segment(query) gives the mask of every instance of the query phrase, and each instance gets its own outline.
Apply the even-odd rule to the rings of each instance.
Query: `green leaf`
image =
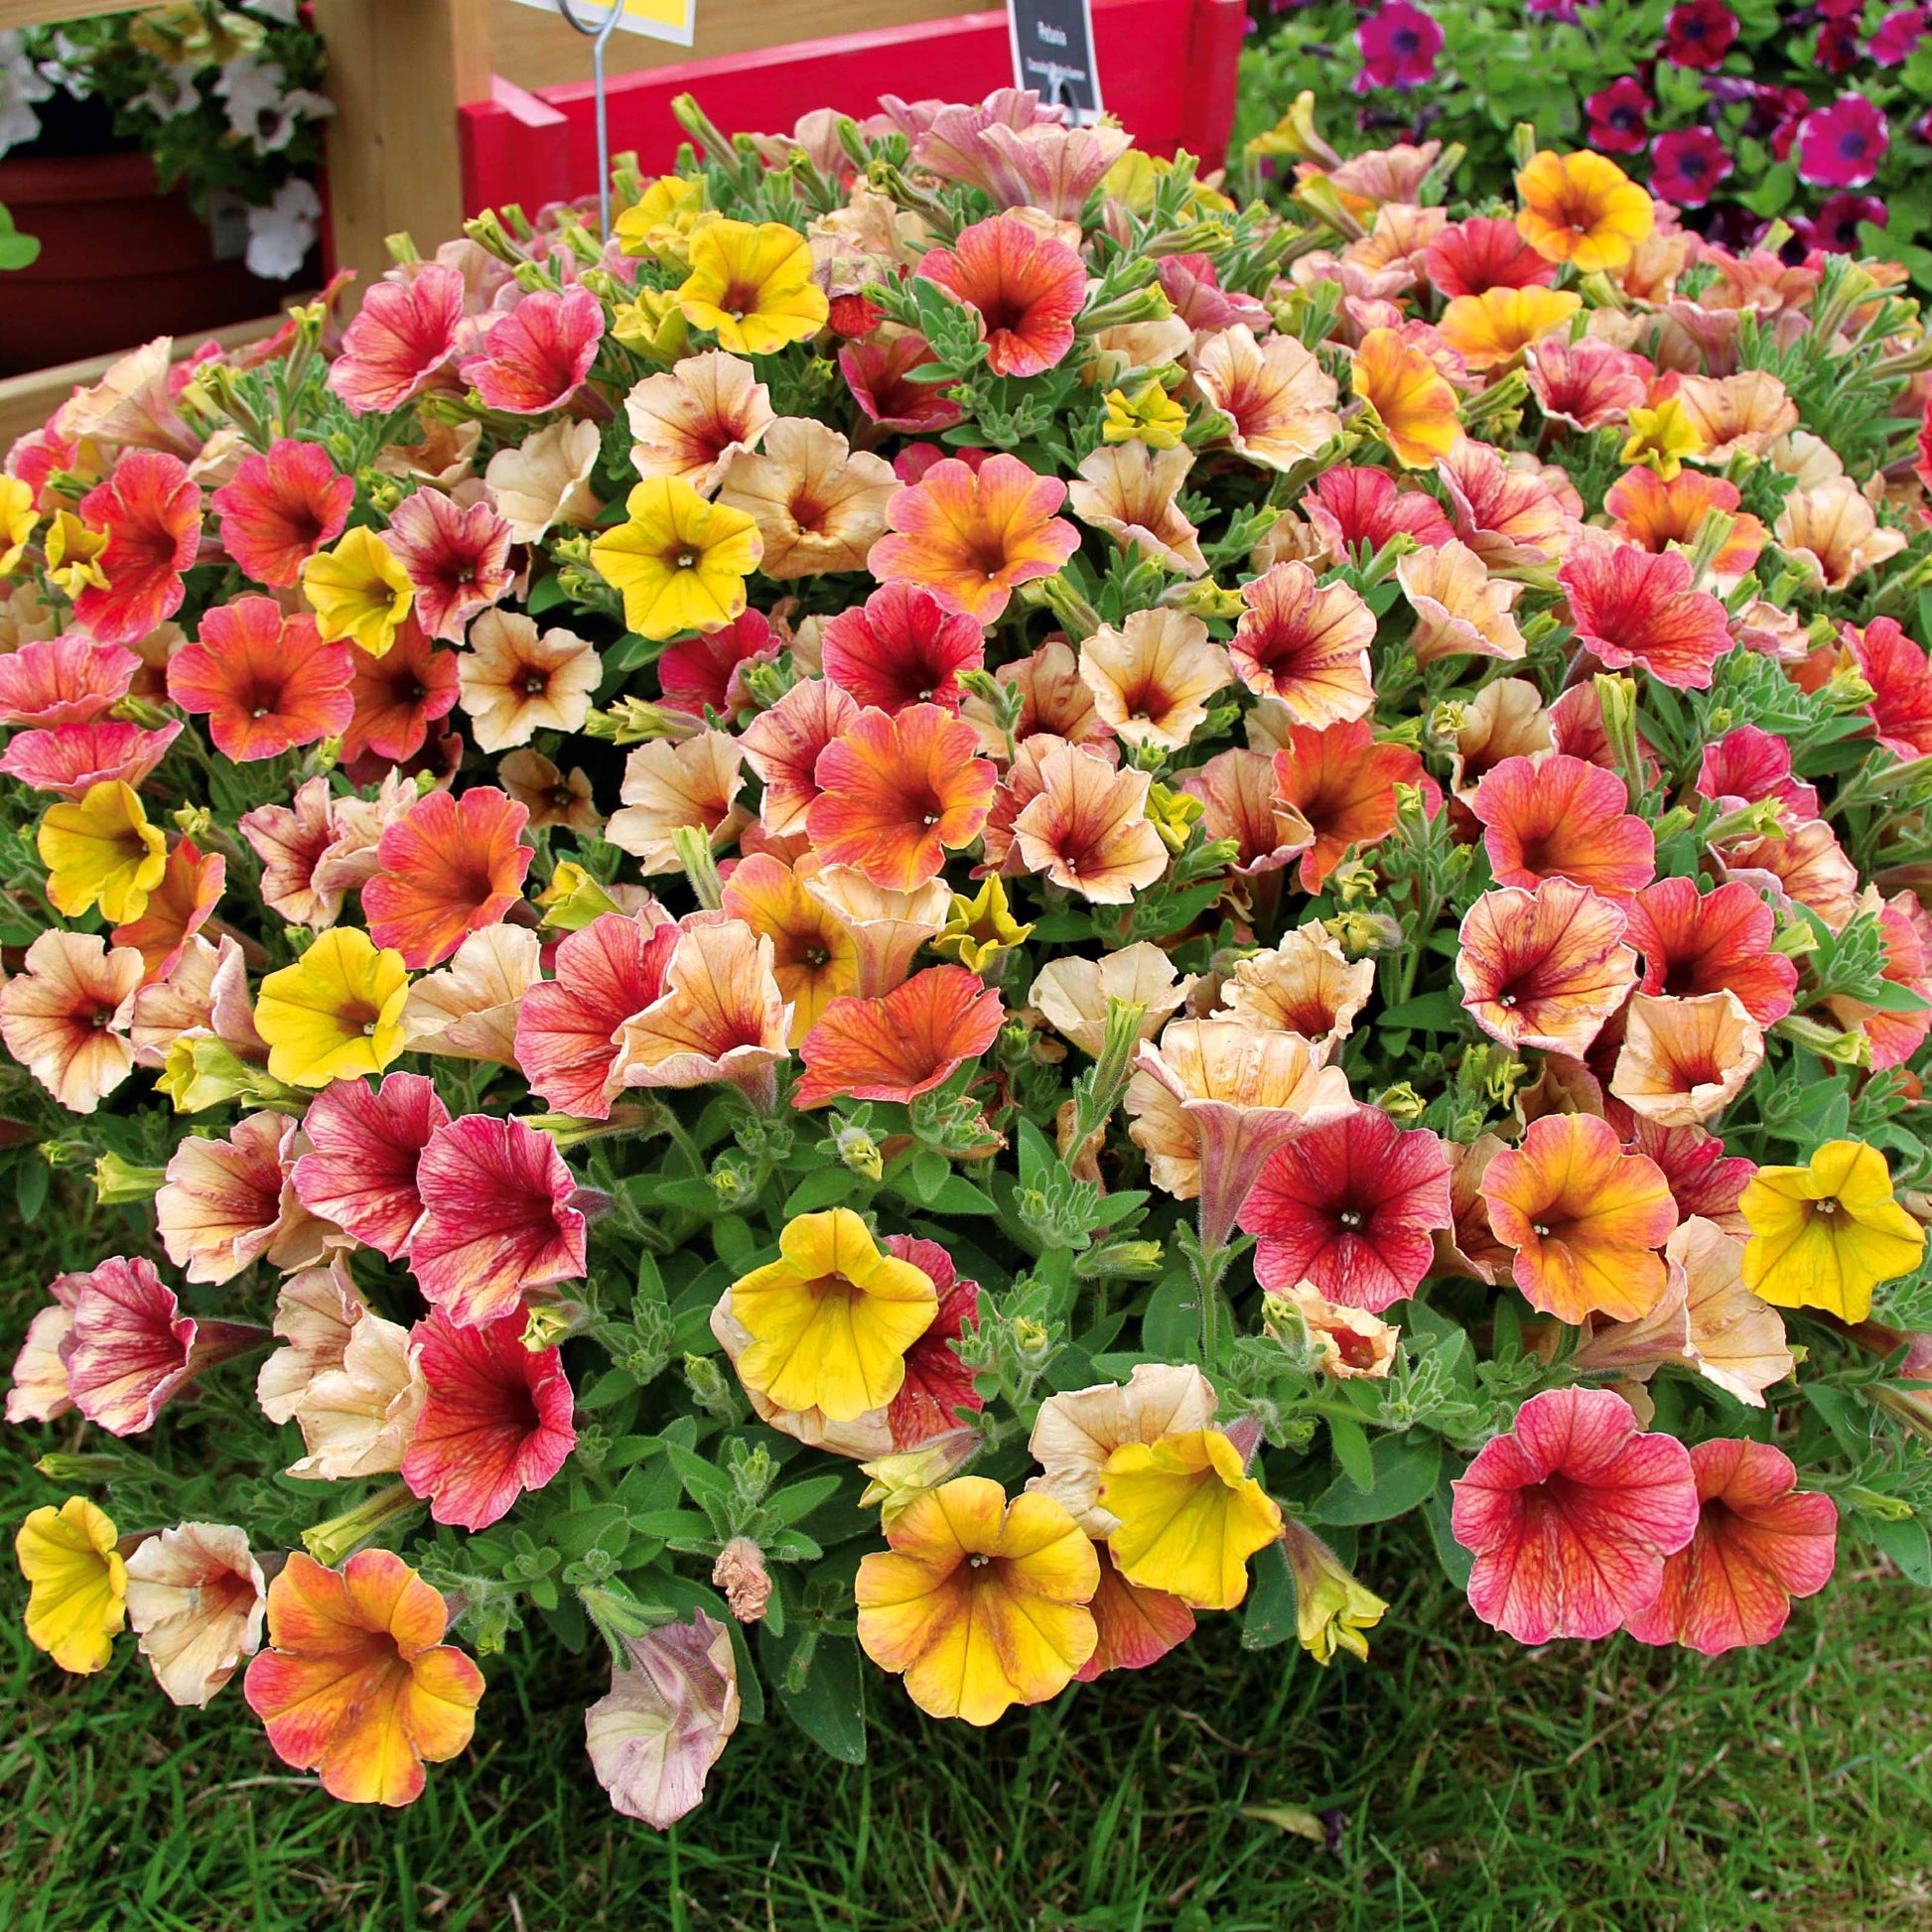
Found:
[[[1142,1347],[1149,1356],[1161,1361],[1191,1361],[1198,1356],[1200,1325],[1197,1290],[1189,1274],[1183,1271],[1167,1276],[1153,1291],[1142,1323]]]
[[[11,213],[0,204],[0,271],[25,269],[38,259],[42,245],[38,237],[21,233],[15,227]]]
[[[1344,1475],[1364,1494],[1372,1493],[1375,1486],[1376,1470],[1366,1432],[1358,1422],[1348,1417],[1330,1415],[1326,1419],[1331,1445]]]
[[[1377,1027],[1411,1029],[1438,1034],[1458,1032],[1468,1017],[1453,992],[1444,990],[1427,994],[1386,1009],[1377,1020]]]
[[[1419,1506],[1435,1491],[1441,1466],[1442,1449],[1440,1439],[1391,1436],[1377,1440],[1372,1449],[1374,1484],[1367,1493],[1345,1475],[1331,1484],[1314,1505],[1315,1520],[1327,1524],[1358,1525],[1393,1519]]]
[[[937,1213],[949,1215],[995,1215],[998,1211],[995,1203],[985,1192],[959,1175],[949,1173],[944,1182],[926,1203]]]
[[[1899,1520],[1862,1518],[1860,1526],[1868,1541],[1890,1560],[1910,1583],[1921,1588],[1932,1587],[1932,1542],[1923,1523],[1915,1517]]]
[[[864,1176],[841,1166],[820,1171],[807,1175],[792,1191],[786,1200],[783,1212],[787,1219],[806,1212],[819,1211],[847,1202],[856,1191],[866,1184]]]
[[[862,1764],[867,1756],[864,1679],[858,1646],[853,1639],[820,1636],[803,1689],[795,1694],[787,1691],[778,1672],[778,1700],[802,1731],[838,1762]]]
[[[908,1173],[909,1183],[916,1198],[928,1205],[933,1205],[951,1172],[950,1164],[944,1155],[930,1149],[923,1149],[913,1157]]]
[[[1275,1647],[1295,1637],[1298,1627],[1296,1592],[1292,1575],[1282,1544],[1278,1541],[1265,1547],[1253,1560],[1251,1587],[1243,1620],[1241,1642],[1244,1649],[1259,1650]]]
[[[1445,1470],[1435,1493],[1425,1506],[1424,1514],[1437,1554],[1446,1574],[1457,1588],[1466,1590],[1474,1560],[1473,1553],[1462,1546],[1453,1536],[1451,1515],[1452,1499],[1448,1472]]]
[[[768,1497],[766,1505],[782,1523],[789,1525],[799,1522],[838,1491],[844,1478],[836,1473],[809,1478],[787,1486]]]
[[[48,1198],[51,1180],[51,1169],[40,1159],[30,1154],[16,1170],[16,1199],[19,1216],[24,1223],[31,1224],[37,1220]]]
[[[761,1244],[752,1227],[743,1217],[736,1215],[721,1215],[713,1222],[711,1230],[713,1245],[720,1259],[736,1269],[746,1269]]]

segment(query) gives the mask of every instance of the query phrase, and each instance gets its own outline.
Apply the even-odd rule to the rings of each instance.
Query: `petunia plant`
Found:
[[[139,350],[13,447],[0,477],[1,1147],[24,1220],[61,1223],[71,1256],[19,1338],[6,1405],[51,1487],[17,1533],[29,1640],[70,1672],[144,1659],[166,1698],[253,1712],[269,1751],[343,1801],[402,1804],[503,1713],[488,1659],[518,1649],[609,1654],[611,1690],[585,1713],[589,1763],[620,1813],[664,1828],[691,1810],[738,1725],[783,1722],[848,1762],[897,1700],[975,1725],[1161,1659],[1214,1617],[1327,1665],[1368,1656],[1415,1561],[1441,1562],[1482,1623],[1521,1643],[1611,1636],[1717,1654],[1773,1640],[1850,1543],[1932,1587],[1932,1291],[1924,1073],[1932,1019],[1932,346],[1894,269],[1701,238],[1607,154],[1518,142],[1509,200],[1464,201],[1449,157],[1409,147],[1304,162],[1293,200],[1275,207],[1012,91],[727,140],[687,101],[680,168],[654,182],[620,164],[609,238],[583,207],[498,210],[347,304],[337,289],[246,352]]]

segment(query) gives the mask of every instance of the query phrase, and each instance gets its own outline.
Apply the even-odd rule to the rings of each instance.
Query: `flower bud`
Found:
[[[1389,1605],[1364,1587],[1315,1535],[1294,1519],[1287,1518],[1282,1542],[1296,1586],[1299,1642],[1317,1663],[1326,1666],[1340,1648],[1365,1661],[1369,1653],[1364,1631],[1381,1621]]]

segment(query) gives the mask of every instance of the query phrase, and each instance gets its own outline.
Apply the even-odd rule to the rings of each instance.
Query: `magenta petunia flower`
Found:
[[[1588,145],[1602,153],[1639,154],[1648,142],[1648,117],[1656,105],[1637,77],[1627,74],[1618,77],[1611,85],[1588,96],[1584,104],[1588,118]]]
[[[1611,1391],[1574,1387],[1544,1391],[1522,1406],[1513,1431],[1486,1444],[1462,1478],[1453,1482],[1452,1530],[1457,1542],[1476,1555],[1467,1593],[1477,1617],[1528,1645],[1561,1637],[1601,1638],[1653,1603],[1662,1589],[1666,1559],[1690,1544],[1700,1524],[1698,1486],[1688,1450],[1672,1436],[1641,1433],[1628,1403]]]
[[[1661,136],[1652,149],[1651,193],[1680,207],[1697,207],[1705,206],[1724,179],[1733,171],[1733,162],[1717,134],[1706,126],[1679,129]]]
[[[557,1347],[529,1350],[522,1343],[523,1320],[517,1314],[476,1326],[457,1326],[439,1309],[411,1330],[428,1391],[400,1470],[412,1492],[430,1500],[433,1519],[477,1532],[502,1519],[522,1493],[543,1487],[555,1476],[576,1444],[573,1397]]]
[[[1682,0],[1667,17],[1662,57],[1675,66],[1704,71],[1718,68],[1739,35],[1739,20],[1722,0]]]
[[[397,1072],[372,1089],[361,1080],[335,1081],[312,1101],[302,1126],[312,1149],[296,1160],[290,1175],[304,1208],[338,1225],[360,1242],[394,1261],[407,1250],[410,1232],[423,1209],[415,1178],[421,1154],[435,1133],[452,1119],[428,1077]]]
[[[1867,48],[1868,57],[1877,67],[1888,68],[1902,64],[1913,52],[1932,26],[1932,11],[1919,5],[1897,9],[1883,18],[1871,34]]]
[[[1847,93],[1828,105],[1806,114],[1797,126],[1794,150],[1799,178],[1809,185],[1842,189],[1863,187],[1873,179],[1889,145],[1886,117],[1871,101],[1857,93]]]
[[[1384,87],[1411,88],[1428,82],[1435,74],[1437,59],[1444,44],[1444,31],[1430,14],[1404,0],[1389,0],[1360,23],[1355,34],[1364,65],[1353,85],[1357,94]]]
[[[1860,232],[1863,224],[1882,228],[1888,224],[1889,212],[1885,203],[1875,198],[1847,192],[1829,197],[1810,219],[1794,219],[1793,225],[1807,246],[1826,252],[1852,254],[1865,253]],[[1917,137],[1922,140],[1932,139],[1932,125]]]
[[[874,592],[861,608],[847,610],[827,620],[821,632],[823,668],[829,681],[862,705],[895,714],[914,704],[936,704],[956,714],[964,696],[959,674],[984,667],[986,633],[976,617],[948,609],[911,581],[893,581]]]
[[[1255,1275],[1265,1289],[1286,1289],[1310,1281],[1330,1301],[1376,1313],[1413,1294],[1432,1264],[1435,1231],[1452,1225],[1449,1171],[1442,1141],[1428,1130],[1402,1131],[1381,1108],[1358,1107],[1344,1115],[1301,1130],[1270,1157],[1240,1212],[1239,1225],[1259,1238]]]

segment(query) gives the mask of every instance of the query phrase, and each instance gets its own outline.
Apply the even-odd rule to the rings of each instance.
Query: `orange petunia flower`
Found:
[[[343,1802],[404,1806],[414,1801],[425,1787],[424,1763],[453,1759],[469,1745],[484,1684],[480,1670],[464,1652],[441,1642],[449,1620],[444,1598],[398,1557],[374,1548],[353,1555],[338,1573],[297,1551],[268,1588],[269,1647],[250,1661],[244,1692],[279,1758],[297,1769],[320,1771],[324,1789]]]
[[[1152,776],[1145,771],[1115,769],[1102,756],[1084,748],[1059,744],[1038,762],[1040,789],[1013,821],[1015,838],[1024,866],[1098,904],[1125,904],[1167,873],[1169,854],[1159,831],[1145,816]]]
[[[962,968],[944,965],[926,969],[881,999],[834,999],[805,1039],[801,1050],[806,1070],[792,1099],[795,1106],[809,1109],[842,1098],[904,1103],[943,1084],[966,1060],[976,1058],[990,1047],[1005,1018],[999,993]]]
[[[1461,436],[1455,391],[1428,354],[1393,328],[1376,328],[1364,336],[1351,366],[1351,389],[1363,405],[1363,420],[1404,468],[1427,469],[1453,449]]]
[[[984,828],[998,778],[991,762],[975,756],[977,737],[972,728],[938,705],[917,704],[892,715],[868,708],[819,755],[813,775],[821,793],[808,808],[807,827],[815,852],[825,865],[855,867],[876,885],[896,891],[912,891],[937,877],[947,850],[967,846]]]
[[[1656,871],[1655,835],[1649,825],[1627,811],[1627,787],[1615,773],[1578,758],[1557,754],[1539,761],[1520,757],[1505,759],[1483,776],[1470,801],[1470,812],[1484,827],[1484,845],[1498,885],[1532,889],[1547,878],[1562,878],[1615,899],[1627,899],[1652,882]]]
[[[377,847],[378,871],[362,890],[362,904],[375,945],[397,951],[411,969],[435,966],[451,956],[468,933],[498,922],[519,897],[533,852],[519,841],[529,814],[495,786],[477,786],[458,798],[443,790],[431,790],[383,833]]]
[[[265,759],[345,731],[354,710],[351,661],[345,645],[325,642],[311,617],[287,617],[273,598],[251,596],[207,611],[202,619],[198,641],[176,652],[167,667],[169,697],[188,713],[208,715],[208,731],[217,751],[238,762]]]
[[[170,975],[189,938],[207,922],[225,885],[226,861],[220,854],[204,854],[185,836],[177,842],[159,884],[151,890],[142,916],[113,928],[113,945],[134,947],[142,953],[150,982]]]
[[[1723,990],[1688,998],[1633,993],[1627,1010],[1626,1035],[1608,1087],[1637,1115],[1665,1127],[1693,1126],[1712,1120],[1735,1099],[1765,1057],[1763,1034],[1734,992]]]
[[[1580,273],[1618,269],[1631,259],[1637,244],[1649,236],[1655,224],[1654,207],[1646,190],[1632,183],[1612,161],[1587,149],[1563,156],[1544,149],[1515,178],[1522,207],[1517,217],[1518,230],[1547,261],[1574,263]]]
[[[827,905],[807,893],[793,868],[764,853],[742,859],[733,870],[724,890],[724,910],[772,942],[774,978],[793,1015],[787,1043],[796,1048],[817,1024],[829,1003],[859,991],[859,946],[852,932]]]
[[[1369,721],[1358,719],[1317,730],[1295,726],[1273,759],[1277,799],[1301,812],[1314,833],[1313,844],[1301,860],[1300,877],[1304,891],[1315,894],[1353,846],[1377,843],[1395,827],[1397,810],[1396,785],[1424,782],[1420,757],[1405,746],[1376,743]]]
[[[1056,572],[1079,547],[1078,531],[1055,513],[1066,499],[1066,486],[1056,479],[1038,476],[1016,457],[1003,453],[987,458],[976,471],[962,460],[947,457],[927,470],[918,483],[900,491],[887,509],[891,533],[872,546],[867,565],[882,582],[909,578],[948,606],[990,623],[1004,613],[1014,588]]]
[[[1475,901],[1461,923],[1455,969],[1464,1007],[1482,1030],[1506,1044],[1581,1057],[1628,994],[1636,979],[1636,954],[1624,941],[1627,919],[1619,905],[1565,879],[1549,879],[1530,891],[1508,888],[1486,894]]]
[[[1678,1212],[1663,1172],[1645,1156],[1624,1151],[1610,1125],[1592,1115],[1557,1114],[1532,1122],[1520,1149],[1501,1152],[1487,1165],[1480,1187],[1495,1236],[1516,1250],[1512,1278],[1534,1308],[1574,1324],[1598,1311],[1614,1320],[1633,1320],[1651,1311],[1665,1294],[1668,1273],[1660,1250],[1677,1225]]]
[[[1360,596],[1344,584],[1321,585],[1306,563],[1286,560],[1241,587],[1244,606],[1230,650],[1234,672],[1258,696],[1278,699],[1296,725],[1318,728],[1364,718],[1375,703],[1369,652],[1376,636],[1376,620]]]
[[[1531,285],[1523,288],[1491,288],[1479,294],[1457,296],[1448,304],[1438,328],[1443,341],[1459,353],[1470,369],[1482,371],[1513,363],[1529,345],[1567,325],[1583,304],[1580,294]]]
[[[1063,359],[1074,343],[1073,323],[1086,300],[1086,270],[1078,250],[1048,234],[1019,214],[1008,211],[962,229],[953,248],[933,248],[920,261],[915,275],[944,289],[974,313],[987,345],[987,365],[996,376],[1037,376]]]
[[[1769,536],[1757,517],[1739,510],[1741,496],[1734,483],[1687,469],[1668,481],[1647,465],[1627,471],[1609,488],[1603,505],[1613,520],[1610,528],[1627,542],[1654,554],[1674,545],[1693,547],[1707,518],[1715,512],[1731,516],[1733,528],[1710,564],[1715,578],[1734,583],[1753,567]]]

